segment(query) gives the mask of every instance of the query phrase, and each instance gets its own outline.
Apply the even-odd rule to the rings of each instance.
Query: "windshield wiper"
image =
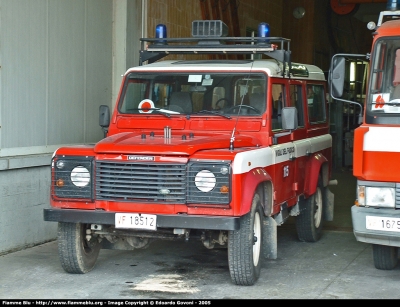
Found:
[[[386,103],[384,103],[390,106],[400,106],[400,99],[395,99],[390,101]]]
[[[220,113],[216,111],[206,110],[202,110],[194,114],[204,113],[202,114],[210,114],[219,116],[229,119],[231,119],[231,117]]]
[[[161,114],[169,118],[171,117],[170,113],[159,108],[133,108],[128,110],[139,111],[141,110],[145,112],[142,113],[139,114],[142,114],[148,115],[155,114]],[[155,111],[153,112],[146,112],[147,111]]]
[[[164,110],[153,108],[155,109],[151,109],[149,110],[154,110],[153,114],[154,113],[157,114],[161,114],[169,118],[171,117],[171,114],[163,111]]]

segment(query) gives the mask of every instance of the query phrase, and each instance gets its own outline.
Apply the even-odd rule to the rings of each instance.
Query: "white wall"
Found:
[[[103,132],[98,124],[99,106],[104,104],[112,107],[114,103],[113,93],[118,92],[119,84],[115,81],[125,72],[127,59],[126,45],[119,45],[120,40],[126,40],[127,19],[141,11],[142,0],[0,0],[0,234],[0,254],[34,245],[54,239],[56,235],[56,223],[43,221],[43,209],[49,206],[50,172],[50,159],[54,150],[62,145],[69,144],[95,143],[103,137]],[[113,31],[115,26],[119,31],[117,40]],[[140,34],[141,27],[129,30]],[[118,50],[118,57],[114,56],[114,50]],[[126,14],[125,18],[115,18]],[[113,14],[118,7],[118,14]]]
[[[98,108],[100,104],[109,104],[111,100],[112,38],[112,0],[1,0],[0,20],[1,60],[1,105],[0,156],[21,155],[26,154],[26,147],[36,147],[37,153],[49,151],[47,147],[54,148],[61,144],[69,144],[94,142],[102,138],[102,132],[98,125]]]

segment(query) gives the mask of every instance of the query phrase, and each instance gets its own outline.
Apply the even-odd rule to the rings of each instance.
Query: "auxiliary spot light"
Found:
[[[387,1],[386,10],[387,10],[396,11],[394,10],[399,10],[400,8],[400,0],[389,0]]]

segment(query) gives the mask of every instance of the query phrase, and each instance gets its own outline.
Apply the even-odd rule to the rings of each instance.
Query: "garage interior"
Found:
[[[376,21],[380,12],[386,8],[387,0],[200,0],[193,1],[139,0],[0,0],[0,72],[0,233],[0,255],[56,240],[56,224],[43,222],[43,208],[49,207],[50,162],[53,151],[62,145],[95,143],[104,137],[98,122],[98,111],[100,104],[113,107],[118,94],[121,77],[126,69],[139,64],[140,37],[152,37],[157,24],[166,24],[169,37],[190,37],[192,20],[218,19],[226,23],[231,32],[229,36],[252,36],[260,22],[268,22],[271,28],[271,36],[291,38],[292,61],[317,65],[328,73],[331,57],[337,53],[356,53],[365,54],[370,51],[372,36],[366,26],[369,21]],[[357,126],[358,108],[331,100],[330,107],[331,133],[333,137],[333,165],[335,169],[352,168],[352,132]],[[355,63],[355,75],[348,83],[346,94],[348,99],[362,103],[367,70],[367,63]],[[294,13],[298,7],[304,8],[304,15],[298,16]]]

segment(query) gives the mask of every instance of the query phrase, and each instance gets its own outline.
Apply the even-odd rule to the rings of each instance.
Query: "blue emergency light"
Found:
[[[262,22],[258,25],[258,37],[261,38],[266,38],[270,36],[270,27],[268,23]],[[258,40],[258,44],[265,44],[269,42],[269,40],[265,39],[261,40]]]
[[[388,0],[386,8],[386,10],[392,10],[390,11],[399,10],[400,8],[400,0]]]
[[[155,34],[156,38],[163,39],[163,38],[167,38],[167,30],[166,25],[162,24],[158,24],[156,27]],[[166,40],[159,40],[155,43],[157,44],[161,44],[165,45],[166,44]]]

